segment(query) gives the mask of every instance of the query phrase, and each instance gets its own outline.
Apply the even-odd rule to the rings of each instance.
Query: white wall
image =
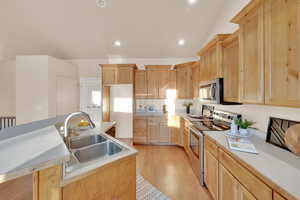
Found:
[[[21,124],[39,120],[45,119],[59,115],[77,111],[79,108],[79,86],[78,71],[77,67],[67,62],[43,55],[39,55],[35,56],[16,56],[16,112],[17,124]]]
[[[235,32],[238,28],[238,25],[231,23],[230,22],[231,19],[245,6],[251,1],[249,0],[230,0],[230,2],[226,1],[224,1],[224,5],[220,11],[216,21],[211,29],[208,34],[208,36],[206,42],[201,46],[203,46],[208,42],[217,34],[231,33]]]
[[[49,94],[49,117],[53,117],[77,111],[79,111],[79,82],[78,69],[77,65],[75,65],[69,62],[51,57],[48,57],[49,81],[49,88],[48,86]]]
[[[15,116],[15,112],[16,108],[15,109],[16,84],[15,79],[16,81],[16,77],[15,70],[16,72],[15,64],[15,60],[3,60],[1,61],[0,62],[0,116]]]
[[[48,119],[48,56],[17,56],[16,59],[16,112],[17,124],[21,124],[44,119]]]

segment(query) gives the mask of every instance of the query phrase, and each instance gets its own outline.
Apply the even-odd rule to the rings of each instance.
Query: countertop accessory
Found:
[[[270,143],[274,145],[284,149],[288,151],[290,151],[285,142],[285,134],[288,128],[296,124],[300,124],[300,122],[296,121],[289,120],[285,119],[276,118],[274,117],[270,117],[269,122],[267,133],[266,142]]]
[[[249,133],[248,129],[252,127],[255,123],[256,122],[250,121],[249,122],[246,118],[245,120],[239,119],[235,119],[234,122],[238,127],[239,125],[239,134],[242,136],[247,136]]]
[[[285,134],[285,143],[286,145],[295,155],[300,156],[300,124],[296,124],[288,128]]]
[[[191,102],[186,102],[182,105],[185,107],[186,107],[186,113],[189,114],[190,112],[190,107],[194,104]]]

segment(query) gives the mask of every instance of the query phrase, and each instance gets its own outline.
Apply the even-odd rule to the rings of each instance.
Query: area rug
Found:
[[[140,175],[137,174],[137,181],[136,179],[137,186],[136,190],[137,200],[171,200],[147,181]]]

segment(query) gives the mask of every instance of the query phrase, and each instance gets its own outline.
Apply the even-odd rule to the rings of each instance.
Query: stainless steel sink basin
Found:
[[[106,141],[108,142],[105,142],[97,144],[84,148],[78,150],[74,152],[75,157],[77,158],[80,163],[82,163],[87,162],[92,160],[101,158],[107,156],[111,156],[118,153],[122,151],[122,148],[118,145],[112,142]]]
[[[71,139],[70,144],[70,148],[73,149],[77,149],[91,145],[99,143],[106,142],[107,140],[106,138],[100,135],[92,135],[94,136],[89,136],[77,138],[75,139]]]

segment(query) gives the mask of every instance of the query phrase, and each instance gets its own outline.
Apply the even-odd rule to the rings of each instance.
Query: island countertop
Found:
[[[61,165],[69,160],[71,155],[60,133],[55,126],[54,124],[63,123],[67,116],[66,115],[49,119],[37,121],[30,123],[17,126],[0,131],[0,183],[2,183],[16,178],[30,174],[37,171],[57,165]],[[116,122],[103,122],[94,130],[100,133],[104,133],[112,127],[116,125]]]

